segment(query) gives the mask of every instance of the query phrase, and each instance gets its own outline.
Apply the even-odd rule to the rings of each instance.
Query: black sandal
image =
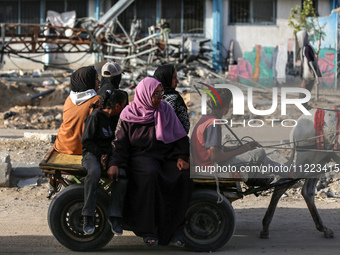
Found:
[[[146,237],[143,237],[143,242],[144,240],[145,245],[150,246],[157,246],[158,244],[158,239],[155,237],[150,236]]]

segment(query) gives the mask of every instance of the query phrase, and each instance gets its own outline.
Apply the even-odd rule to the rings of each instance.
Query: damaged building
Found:
[[[303,5],[304,0],[176,0],[172,1],[158,0],[65,0],[61,1],[39,0],[8,0],[0,2],[0,21],[2,25],[2,38],[4,38],[5,24],[40,24],[38,31],[44,30],[43,25],[65,26],[80,30],[68,31],[63,29],[59,34],[64,34],[70,41],[77,37],[77,43],[64,48],[58,44],[62,39],[54,40],[52,44],[46,41],[39,44],[44,51],[38,52],[39,46],[24,46],[31,52],[26,52],[23,59],[16,49],[21,47],[19,42],[9,50],[5,48],[13,44],[17,35],[24,34],[30,28],[17,26],[11,30],[12,39],[2,40],[1,44],[2,70],[17,69],[35,69],[51,65],[73,69],[98,62],[110,60],[119,62],[125,65],[151,64],[158,65],[165,62],[188,63],[197,59],[216,73],[222,70],[230,72],[227,77],[231,79],[251,79],[257,72],[259,77],[254,78],[284,79],[294,72],[294,66],[288,71],[290,53],[295,54],[293,30],[287,23],[292,8]],[[337,69],[337,40],[323,45],[326,49],[321,57],[325,63],[325,72],[332,71],[329,75],[336,77]],[[318,17],[331,17],[340,2],[336,0],[312,0]],[[332,32],[337,37],[338,18],[336,12],[336,20],[325,21],[325,23],[334,25]],[[44,31],[44,35],[58,33],[58,29]],[[334,79],[327,82],[333,86],[337,83]]]

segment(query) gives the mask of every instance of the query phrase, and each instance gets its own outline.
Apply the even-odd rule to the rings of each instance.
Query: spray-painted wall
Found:
[[[286,38],[284,43],[271,46],[264,46],[260,44],[254,45],[252,50],[244,52],[243,57],[238,59],[237,65],[229,66],[228,78],[237,80],[243,83],[253,85],[259,85],[267,87],[285,85],[285,86],[296,85],[295,83],[299,82],[300,68],[301,62],[297,56],[295,47],[296,43],[294,38]],[[337,12],[327,17],[320,17],[318,20],[323,32],[321,39],[321,44],[318,62],[322,74],[321,83],[321,87],[336,88],[337,58],[337,45],[338,31],[337,27],[340,26]],[[310,43],[317,52],[318,40],[313,34],[310,34]]]
[[[229,48],[230,42],[232,39],[234,42],[234,55],[236,59],[243,56],[245,51],[246,52],[252,51],[254,45],[258,44],[266,46],[269,45],[281,45],[285,44],[285,40],[293,36],[293,29],[289,27],[287,18],[290,16],[291,9],[301,5],[301,0],[277,0],[277,6],[276,25],[229,25],[229,19],[228,15],[229,11],[229,0],[224,0],[224,20],[223,43],[224,47]],[[318,12],[320,17],[327,16],[331,13],[330,0],[318,0]],[[207,31],[212,31],[212,28],[207,28]]]

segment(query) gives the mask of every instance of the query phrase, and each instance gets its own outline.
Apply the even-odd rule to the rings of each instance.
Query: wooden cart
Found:
[[[96,250],[106,245],[113,238],[113,234],[107,221],[107,217],[106,213],[108,205],[111,180],[107,177],[106,172],[102,172],[102,177],[100,181],[100,188],[97,192],[97,200],[95,220],[95,232],[91,235],[85,235],[83,231],[83,222],[82,211],[84,196],[84,188],[83,183],[86,175],[86,171],[81,165],[82,156],[78,155],[71,155],[59,153],[51,148],[39,165],[43,173],[49,174],[50,178],[50,185],[49,198],[56,193],[49,207],[48,214],[48,223],[52,233],[59,242],[64,246],[72,250],[83,251]],[[184,233],[184,239],[187,249],[195,251],[214,251],[224,246],[232,238],[235,228],[235,214],[231,202],[249,194],[255,194],[286,182],[279,182],[267,185],[263,187],[250,187],[246,189],[241,187],[242,180],[232,179],[216,178],[212,175],[210,176],[193,178],[194,184],[194,190],[190,204],[186,214],[186,223]]]

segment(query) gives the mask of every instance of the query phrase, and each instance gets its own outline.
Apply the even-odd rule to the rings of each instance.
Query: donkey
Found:
[[[340,164],[340,154],[334,151],[340,140],[337,134],[339,129],[338,116],[339,112],[335,110],[325,110],[319,119],[314,123],[315,115],[320,116],[320,111],[314,109],[310,111],[312,115],[303,115],[297,120],[297,124],[292,130],[290,134],[290,142],[294,145],[290,159],[286,165],[292,165],[293,160],[296,152],[296,156],[295,165],[293,165],[293,176],[295,173],[295,177],[304,179],[304,184],[301,192],[313,219],[317,230],[324,233],[324,237],[329,238],[334,238],[334,232],[325,226],[316,208],[314,198],[316,185],[319,179],[319,174],[307,173],[308,169],[318,165],[319,167],[323,167],[331,159]],[[260,238],[269,239],[269,227],[279,200],[286,190],[291,187],[294,183],[288,183],[275,187],[270,203],[262,222],[263,228],[260,234]],[[316,150],[307,150],[312,148],[317,150],[317,146],[321,146],[326,151]],[[322,143],[317,143],[318,138]],[[315,129],[314,124],[317,127],[320,129]]]

